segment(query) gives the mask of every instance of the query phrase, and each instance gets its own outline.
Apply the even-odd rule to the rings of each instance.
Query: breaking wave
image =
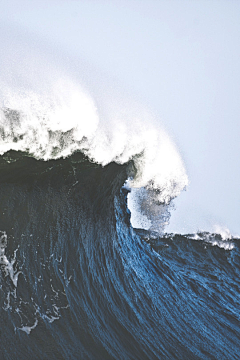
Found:
[[[110,90],[87,88],[74,76],[29,49],[28,56],[23,57],[20,49],[16,46],[10,52],[8,43],[4,56],[0,57],[1,72],[0,91],[0,309],[1,355],[3,359],[105,359],[238,359],[240,347],[239,306],[239,240],[226,232],[187,234],[164,234],[164,228],[169,220],[172,200],[187,186],[188,180],[181,157],[171,139],[153,117],[138,104],[118,97],[114,100]]]

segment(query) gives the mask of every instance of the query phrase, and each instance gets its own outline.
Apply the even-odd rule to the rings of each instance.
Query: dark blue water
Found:
[[[127,207],[127,190],[122,187],[129,175],[134,173],[134,166],[132,162],[122,165],[111,163],[104,167],[90,161],[79,152],[66,159],[46,161],[35,160],[26,153],[12,152],[4,153],[0,160],[0,306],[0,325],[1,360],[49,359],[94,359],[98,360],[117,359],[181,359],[185,360],[210,359],[228,360],[240,358],[240,279],[239,254],[240,244],[238,239],[223,239],[220,234],[162,235],[132,228],[130,224],[130,213]]]

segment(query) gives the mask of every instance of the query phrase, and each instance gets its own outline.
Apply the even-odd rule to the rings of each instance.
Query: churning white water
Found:
[[[2,52],[0,57],[1,69],[0,94],[0,131],[1,135],[0,150],[1,155],[10,150],[25,151],[36,158],[46,160],[69,156],[74,152],[80,150],[96,162],[105,165],[113,161],[122,164],[134,159],[136,170],[136,177],[128,179],[128,187],[134,189],[129,196],[129,206],[132,212],[142,213],[146,218],[146,222],[141,225],[132,217],[133,227],[158,228],[156,220],[162,212],[160,204],[168,205],[171,199],[177,196],[187,184],[188,180],[182,160],[174,144],[163,128],[159,125],[153,115],[137,103],[131,102],[122,96],[113,96],[110,89],[96,92],[91,87],[86,87],[79,79],[82,75],[79,68],[79,77],[54,59],[33,48],[28,44],[20,45],[12,40],[12,49],[8,44],[6,51]]]

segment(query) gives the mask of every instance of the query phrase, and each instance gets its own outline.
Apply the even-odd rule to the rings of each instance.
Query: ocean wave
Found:
[[[239,306],[238,296],[239,284],[239,239],[231,239],[234,246],[231,251],[208,243],[204,234],[202,241],[197,241],[191,236],[166,234],[161,237],[158,232],[133,229],[130,222],[130,212],[127,206],[127,197],[129,190],[124,184],[132,171],[133,161],[123,164],[111,163],[105,166],[91,161],[82,153],[75,153],[69,157],[46,161],[36,159],[25,153],[11,151],[0,157],[0,203],[1,255],[5,260],[1,262],[0,276],[2,345],[14,340],[15,347],[3,346],[2,359],[24,359],[30,355],[34,359],[44,358],[59,359],[73,358],[88,359],[204,359],[212,358],[234,359],[239,350],[239,318],[237,310]]]
[[[163,234],[164,227],[169,220],[172,199],[184,189],[188,182],[183,162],[173,142],[152,115],[139,104],[119,96],[115,97],[111,88],[107,90],[100,85],[98,89],[85,86],[78,71],[73,72],[27,45],[9,41],[7,36],[2,38],[0,94],[0,312],[1,356],[4,360],[41,359],[87,359],[91,360],[134,359],[184,359],[238,359],[240,346],[239,284],[239,239],[229,236],[228,232],[187,234]]]
[[[93,161],[104,166],[112,162],[123,164],[133,159],[136,172],[128,180],[128,187],[136,189],[129,196],[140,202],[143,210],[145,201],[141,201],[143,187],[149,195],[148,218],[152,228],[157,228],[154,218],[155,207],[157,203],[166,205],[188,185],[188,179],[183,162],[175,145],[169,136],[153,115],[140,104],[129,99],[118,93],[114,95],[111,85],[105,87],[100,83],[98,87],[81,79],[96,76],[92,72],[82,75],[88,70],[80,68],[73,71],[70,66],[62,64],[49,54],[38,51],[25,42],[3,39],[2,52],[0,59],[1,70],[0,93],[0,155],[12,150],[26,152],[37,159],[47,160],[65,158],[77,151],[81,151]]]
[[[92,99],[80,92],[75,92],[67,107],[44,104],[34,95],[28,94],[11,96],[9,101],[4,100],[8,107],[2,107],[0,114],[0,130],[1,136],[0,151],[2,155],[12,150],[25,152],[37,159],[46,160],[64,158],[79,150],[95,162],[104,166],[112,161],[123,164],[133,159],[134,165],[134,170],[129,176],[126,185],[134,190],[129,194],[129,205],[132,212],[146,217],[151,229],[163,229],[163,222],[158,220],[162,207],[167,214],[167,205],[186,187],[188,181],[182,161],[175,147],[163,129],[156,129],[149,124],[147,129],[139,120],[136,130],[131,126],[131,134],[125,121],[119,121],[118,125],[114,123],[113,129],[105,128],[101,123]],[[136,206],[131,207],[133,203],[138,203],[141,208],[141,212],[138,211]],[[64,88],[70,89],[69,84],[65,84]],[[73,112],[75,117],[71,117]]]

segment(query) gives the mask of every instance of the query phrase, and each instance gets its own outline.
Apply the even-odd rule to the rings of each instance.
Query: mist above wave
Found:
[[[113,161],[122,164],[134,159],[136,175],[128,180],[128,187],[136,189],[134,193],[141,201],[141,211],[150,212],[155,205],[168,204],[172,198],[176,197],[187,184],[188,180],[182,160],[173,142],[155,118],[139,104],[118,94],[114,96],[112,88],[107,88],[100,83],[88,87],[80,81],[81,73],[79,68],[79,77],[68,69],[49,58],[46,54],[29,45],[19,45],[15,40],[12,47],[5,43],[6,50],[2,52],[0,59],[1,69],[0,94],[0,155],[10,150],[26,151],[36,158],[46,160],[69,156],[74,152],[80,150],[95,162],[105,165]],[[142,201],[142,188],[146,189],[149,201]]]

